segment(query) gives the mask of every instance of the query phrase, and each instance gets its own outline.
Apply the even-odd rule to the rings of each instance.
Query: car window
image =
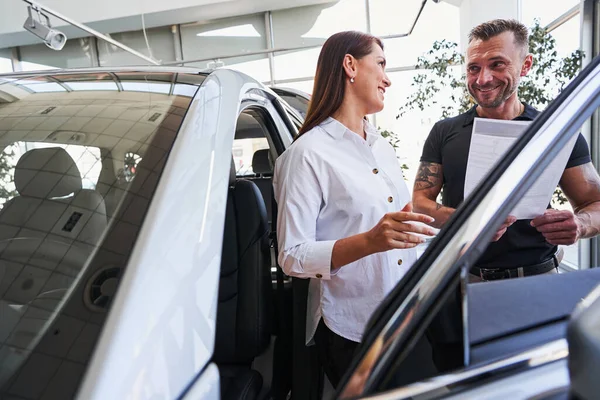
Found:
[[[232,150],[237,176],[243,176],[254,175],[256,174],[253,168],[252,163],[253,157],[256,151],[269,148],[267,140],[264,136],[259,138],[235,139],[233,145]]]
[[[0,193],[2,204],[0,212],[0,398],[57,399],[73,397],[83,375],[103,326],[173,143],[196,90],[204,77],[182,74],[161,74],[165,79],[153,86],[151,74],[81,74],[23,78],[0,84],[0,92],[9,102],[0,103],[0,147],[4,149],[0,156]],[[98,82],[103,82],[102,90],[88,89]],[[62,84],[47,88],[48,80]],[[178,79],[188,82],[178,88]]]
[[[306,93],[293,89],[282,88],[272,88],[283,100],[300,114],[305,119],[308,108],[310,95]]]

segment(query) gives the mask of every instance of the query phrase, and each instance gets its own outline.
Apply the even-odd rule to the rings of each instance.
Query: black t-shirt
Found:
[[[421,162],[429,162],[441,164],[443,171],[443,205],[448,207],[457,208],[463,201],[465,179],[467,162],[474,119],[477,115],[475,106],[465,113],[454,117],[437,122],[432,129],[424,145]],[[547,243],[543,235],[530,225],[530,220],[517,220],[497,242],[491,242],[476,266],[488,268],[514,268],[536,264],[544,261],[551,257],[556,250],[556,246]],[[591,162],[589,150],[584,137],[580,134],[565,168],[570,168]],[[524,112],[514,120],[531,121],[540,113],[529,105],[525,105]]]

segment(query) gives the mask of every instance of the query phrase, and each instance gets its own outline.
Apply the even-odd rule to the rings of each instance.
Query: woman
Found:
[[[335,387],[350,364],[355,349],[362,338],[363,330],[370,315],[416,260],[416,245],[423,242],[423,238],[414,234],[434,235],[429,226],[409,223],[415,221],[430,223],[434,220],[426,215],[413,213],[409,195],[394,149],[366,119],[366,115],[382,111],[385,91],[391,84],[384,70],[386,64],[382,42],[373,36],[358,32],[341,32],[330,37],[323,46],[318,61],[312,97],[304,124],[296,142],[277,159],[273,183],[278,206],[277,228],[279,248],[279,263],[287,275],[302,278],[310,278],[306,333],[307,345],[315,341],[326,374]]]

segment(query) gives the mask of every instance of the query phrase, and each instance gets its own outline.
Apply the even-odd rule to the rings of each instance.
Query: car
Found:
[[[4,75],[0,79],[0,131],[2,138],[0,234],[1,251],[0,278],[0,397],[37,399],[178,398],[198,398],[197,389],[207,398],[219,397],[220,383],[232,390],[250,383],[250,394],[261,389],[262,376],[249,367],[254,358],[270,346],[271,337],[271,263],[264,201],[255,186],[270,190],[270,178],[263,176],[270,165],[268,151],[260,151],[238,186],[232,169],[234,141],[248,142],[251,158],[262,145],[280,152],[290,144],[301,116],[269,89],[241,73],[223,69],[208,73],[186,68],[147,67],[36,72]]]
[[[307,281],[286,276],[277,268],[271,179],[274,160],[294,142],[308,101],[287,102],[283,95],[307,100],[310,96],[268,87],[237,71],[221,68],[211,71],[173,67],[125,67],[0,74],[0,194],[3,204],[0,214],[0,397],[20,399],[124,399],[128,398],[215,399],[322,398],[325,384],[312,347],[303,346]],[[598,59],[593,62],[533,124],[433,240],[415,265],[374,313],[353,364],[335,398],[433,398],[442,396],[506,398],[582,391],[595,383],[584,376],[569,386],[568,346],[595,355],[588,325],[598,307],[592,293],[600,278],[596,269],[467,286],[466,267],[473,264],[520,195],[566,141],[598,107],[600,87]],[[526,311],[507,316],[499,326],[478,319],[503,311],[506,305],[489,298],[516,300],[534,290],[552,292],[561,305],[549,313]],[[573,320],[568,344],[566,327],[577,304],[581,310]],[[591,368],[594,358],[575,365]]]

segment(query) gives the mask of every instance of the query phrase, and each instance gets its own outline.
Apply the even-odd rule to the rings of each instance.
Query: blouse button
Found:
[[[389,196],[387,200],[388,200],[389,203],[392,203],[393,201],[393,197],[391,196]]]
[[[321,279],[322,278],[322,274],[316,274],[316,278]]]
[[[398,261],[398,265],[402,265],[403,261],[404,260],[400,259]]]
[[[378,172],[379,172],[377,168],[375,168],[372,170],[373,174],[378,174]]]

